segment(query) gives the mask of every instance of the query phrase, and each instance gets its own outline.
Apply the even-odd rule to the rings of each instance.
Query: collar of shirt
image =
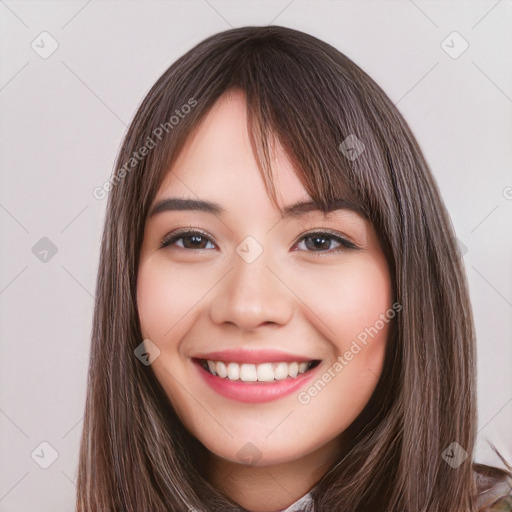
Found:
[[[314,502],[311,494],[308,491],[308,493],[295,502],[285,509],[276,512],[314,512]]]

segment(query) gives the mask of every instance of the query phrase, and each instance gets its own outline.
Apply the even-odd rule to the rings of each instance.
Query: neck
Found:
[[[243,507],[254,512],[267,512],[278,511],[286,508],[310,491],[315,484],[323,477],[334,463],[338,460],[343,450],[341,436],[316,450],[298,459],[284,463],[274,465],[256,466],[245,465],[221,458],[210,452],[207,453],[206,468],[206,478],[219,490],[228,497]]]

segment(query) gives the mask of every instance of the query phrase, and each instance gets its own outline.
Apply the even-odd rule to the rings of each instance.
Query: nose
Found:
[[[232,268],[215,289],[216,294],[211,302],[210,318],[216,325],[227,324],[232,324],[246,331],[253,331],[264,325],[284,325],[290,321],[294,311],[293,295],[282,277],[272,267],[270,259],[265,250],[255,261],[248,263],[236,253],[234,255]]]

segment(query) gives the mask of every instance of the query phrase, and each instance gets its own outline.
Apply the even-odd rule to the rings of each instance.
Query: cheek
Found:
[[[382,261],[358,257],[334,270],[330,268],[319,268],[308,271],[307,278],[302,277],[299,281],[300,287],[297,293],[303,300],[306,306],[303,311],[324,337],[337,347],[340,352],[349,348],[351,341],[372,327],[391,307],[392,296],[390,278],[386,265]],[[385,330],[379,323],[380,330]]]
[[[318,414],[325,414],[327,424],[346,427],[363,409],[374,391],[383,367],[390,320],[389,314],[392,303],[392,291],[389,273],[383,260],[358,258],[334,272],[319,268],[314,277],[314,287],[308,276],[308,283],[304,283],[304,294],[308,289],[307,314],[309,319],[331,344],[333,356],[319,376],[321,382],[315,381],[303,397],[305,403],[311,398],[311,403]]]
[[[192,312],[194,305],[198,304],[205,292],[205,281],[201,282],[201,276],[196,273],[178,270],[172,271],[157,261],[148,261],[140,263],[137,281],[137,307],[143,336],[157,342],[163,343],[170,339],[179,339],[176,334],[184,328],[188,316]]]
[[[161,261],[148,259],[141,262],[138,269],[137,286],[137,306],[143,339],[148,338],[160,348],[160,355],[152,364],[153,372],[165,391],[174,409],[184,424],[188,425],[188,419],[192,417],[198,412],[194,410],[194,403],[178,383],[185,383],[187,377],[183,367],[180,363],[180,341],[189,329],[194,319],[193,308],[200,300],[205,291],[200,288],[200,277],[197,273],[172,270]]]

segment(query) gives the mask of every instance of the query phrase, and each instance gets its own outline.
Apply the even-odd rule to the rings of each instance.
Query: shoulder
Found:
[[[477,492],[477,503],[479,512],[512,512],[512,473],[498,468],[481,464],[473,463],[473,474]]]

